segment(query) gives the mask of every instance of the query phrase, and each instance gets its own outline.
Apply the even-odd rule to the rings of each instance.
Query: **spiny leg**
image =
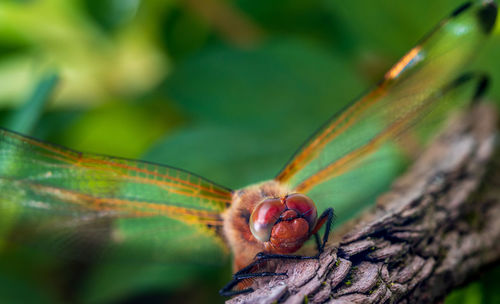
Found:
[[[234,275],[232,280],[227,284],[220,290],[219,289],[219,294],[222,296],[228,297],[240,294],[247,293],[255,291],[253,288],[248,288],[240,290],[233,290],[234,287],[241,282],[246,279],[251,279],[260,277],[279,276],[283,275],[286,276],[286,273],[266,272],[262,272],[260,273],[243,273],[238,275]]]
[[[316,243],[318,247],[318,256],[322,253],[327,242],[330,234],[332,225],[335,218],[334,212],[333,208],[328,208],[323,212],[319,218],[315,227],[312,232],[316,235],[315,240],[316,238]],[[319,230],[324,224],[326,224],[325,231],[323,235],[322,245],[319,245],[319,238],[317,234]]]

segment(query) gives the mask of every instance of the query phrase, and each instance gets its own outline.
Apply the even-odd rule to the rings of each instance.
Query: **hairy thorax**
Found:
[[[231,207],[223,213],[224,225],[224,234],[235,256],[233,267],[234,270],[237,271],[249,264],[254,258],[257,253],[266,251],[265,245],[254,237],[250,230],[249,223],[250,217],[255,206],[267,198],[275,198],[284,197],[290,193],[290,189],[277,181],[271,180],[243,188],[234,192]]]

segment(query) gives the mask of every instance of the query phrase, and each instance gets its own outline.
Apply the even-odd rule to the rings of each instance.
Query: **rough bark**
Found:
[[[276,272],[286,272],[289,276],[255,281],[256,291],[230,299],[229,303],[307,303],[430,303],[442,300],[449,291],[475,277],[484,268],[500,260],[500,152],[490,161],[495,146],[494,139],[496,120],[495,112],[491,106],[480,105],[449,127],[418,160],[407,173],[396,181],[388,193],[380,197],[375,207],[356,220],[357,224],[347,225],[349,231],[341,232],[341,241],[332,243],[318,260],[294,261],[282,261],[276,268]]]

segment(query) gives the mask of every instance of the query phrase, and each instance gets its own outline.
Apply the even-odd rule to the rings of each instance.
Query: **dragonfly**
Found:
[[[329,193],[339,178],[366,163],[374,153],[387,145],[403,143],[406,136],[425,124],[427,118],[454,101],[453,94],[463,88],[473,87],[475,92],[463,99],[473,99],[483,93],[488,79],[481,73],[460,74],[464,66],[477,51],[494,28],[498,8],[494,1],[467,2],[455,10],[397,62],[371,91],[336,114],[303,144],[284,167],[274,178],[235,191],[185,170],[148,162],[79,152],[4,129],[0,129],[0,217],[11,220],[24,230],[29,230],[37,237],[42,235],[54,240],[55,246],[98,241],[111,248],[125,248],[131,255],[136,250],[147,250],[152,258],[169,256],[173,261],[219,259],[221,255],[233,253],[233,279],[219,291],[226,296],[252,291],[247,279],[287,274],[264,271],[269,260],[318,258],[328,243],[334,219],[334,193]],[[311,237],[316,243],[316,253],[309,255],[296,254]],[[23,233],[11,236],[14,241],[23,242]]]

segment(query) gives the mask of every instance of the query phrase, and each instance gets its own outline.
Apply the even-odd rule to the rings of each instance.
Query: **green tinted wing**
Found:
[[[417,127],[427,116],[443,106],[449,98],[439,98],[443,91],[449,91],[462,68],[485,40],[495,23],[497,11],[496,3],[490,1],[479,1],[475,4],[467,3],[458,9],[445,19],[426,37],[387,72],[382,82],[371,92],[335,116],[306,143],[275,179],[288,184],[297,191],[308,193],[323,184],[350,171],[365,158],[379,150],[385,144],[399,139],[404,132]]]
[[[9,229],[7,240],[23,243],[46,244],[58,250],[75,245],[85,249],[80,254],[87,255],[85,248],[98,244],[103,249],[120,250],[127,247],[127,255],[137,252],[144,258],[187,257],[207,250],[220,252],[225,250],[220,233],[222,225],[221,213],[230,205],[231,191],[193,174],[178,169],[137,161],[81,153],[41,142],[6,130],[0,130],[0,215],[4,230]]]

